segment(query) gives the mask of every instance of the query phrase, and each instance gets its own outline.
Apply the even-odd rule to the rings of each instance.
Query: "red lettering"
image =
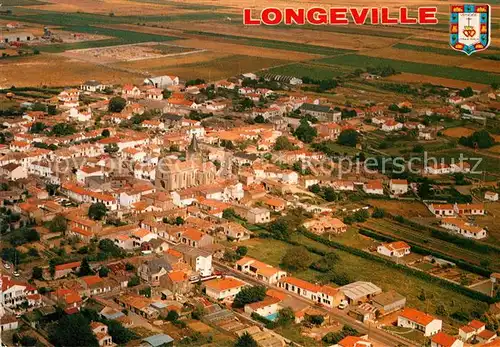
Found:
[[[345,25],[349,24],[349,22],[347,18],[347,8],[330,8],[330,24],[333,25]]]
[[[286,8],[285,11],[285,21],[284,21],[286,25],[293,25],[291,24],[304,25],[305,23],[305,10],[304,8],[294,9],[290,8]]]
[[[378,8],[372,8],[371,11],[371,23],[372,25],[379,24],[379,13]]]
[[[307,11],[307,20],[310,24],[317,25],[327,24],[328,19],[327,18],[327,13],[325,9],[323,8],[312,8]]]
[[[386,25],[391,25],[398,24],[398,19],[390,17],[389,8],[385,7],[382,7],[381,10],[381,24]]]
[[[350,12],[354,22],[356,25],[360,25],[365,24],[366,20],[368,16],[369,8],[362,8],[361,13],[360,12],[359,13],[357,8],[350,8]]]
[[[438,19],[436,17],[437,8],[435,7],[419,7],[418,10],[418,23],[421,24],[436,24],[438,23]]]
[[[278,25],[283,19],[283,15],[280,9],[276,8],[265,8],[261,13],[262,22],[266,25]]]
[[[260,20],[258,19],[252,19],[251,14],[251,10],[250,8],[246,8],[243,10],[244,14],[243,24],[246,25],[260,25]]]
[[[417,19],[415,18],[409,18],[408,8],[404,7],[401,7],[400,10],[400,23],[403,24],[415,24],[417,23]]]

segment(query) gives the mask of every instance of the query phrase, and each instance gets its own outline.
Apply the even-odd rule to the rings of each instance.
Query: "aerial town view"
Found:
[[[115,346],[150,347],[183,346],[238,347],[333,346],[340,347],[428,347],[500,346],[500,42],[500,0],[487,3],[440,0],[326,1],[200,0],[0,0],[0,347],[111,347]]]

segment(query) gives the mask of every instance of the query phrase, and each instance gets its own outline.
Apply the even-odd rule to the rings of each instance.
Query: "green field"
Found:
[[[227,39],[236,41],[236,43],[246,45],[259,47],[279,49],[284,50],[316,54],[330,56],[344,53],[352,51],[335,48],[331,48],[320,46],[289,42],[247,37],[199,31],[186,31],[186,33]]]
[[[2,2],[2,6],[27,6],[42,5],[46,4],[45,2],[37,0],[3,0]]]
[[[448,164],[453,158],[456,163],[462,153],[464,158],[475,159],[470,161],[470,163],[473,167],[475,164],[478,159],[482,160],[477,169],[481,171],[485,171],[490,173],[494,173],[498,174],[500,170],[500,161],[498,157],[493,155],[491,156],[484,155],[480,152],[476,152],[471,149],[463,148],[453,148],[455,149],[450,149],[433,153],[436,158],[443,158]],[[476,177],[483,174],[475,174]]]
[[[424,46],[414,45],[403,43],[398,43],[392,46],[394,48],[407,50],[411,50],[419,52],[424,52],[440,54],[440,55],[457,56],[457,57],[462,56],[463,53],[454,50],[449,48],[445,49],[446,48],[440,48],[429,46]],[[496,59],[500,60],[500,54],[496,51],[490,53],[489,50],[484,52],[480,55],[473,56],[471,57],[477,58],[492,59],[496,58]]]
[[[362,224],[362,228],[374,231],[379,234],[386,235],[395,239],[410,242],[418,245],[424,248],[437,251],[452,257],[458,258],[475,265],[480,265],[481,261],[488,261],[491,265],[491,269],[498,271],[500,268],[500,257],[498,253],[487,253],[468,249],[440,239],[432,237],[431,233],[425,230],[417,230],[409,226],[387,219],[371,219]]]
[[[90,26],[70,26],[62,28],[64,30],[74,32],[102,35],[114,37],[115,38],[110,39],[62,44],[58,44],[47,46],[40,46],[39,49],[45,52],[62,52],[68,50],[100,47],[147,42],[162,42],[174,40],[178,40],[180,38],[169,36],[159,35],[136,32],[132,31],[98,27]]]
[[[308,77],[319,80],[324,79],[329,79],[337,77],[343,74],[344,71],[324,66],[320,66],[304,63],[295,63],[287,65],[272,68],[261,73],[269,73],[281,75],[294,76],[300,78],[307,76]]]
[[[235,14],[209,11],[180,14],[169,16],[115,16],[86,13],[69,13],[23,8],[21,13],[14,9],[13,15],[1,15],[0,18],[10,20],[14,20],[49,25],[66,26],[91,25],[128,24],[133,24],[149,22],[194,21],[224,19],[227,17],[236,18]]]
[[[380,58],[351,54],[321,59],[317,61],[327,64],[351,66],[357,68],[361,68],[374,67],[382,65],[390,65],[399,72],[404,72],[452,79],[487,84],[498,82],[500,75],[472,69],[460,68],[454,67],[403,61],[384,58]]]
[[[450,313],[461,310],[468,312],[477,311],[482,312],[487,309],[487,305],[481,301],[473,299],[440,286],[406,274],[399,270],[387,267],[382,264],[336,249],[331,248],[301,235],[295,235],[293,239],[301,244],[313,247],[328,252],[333,251],[341,258],[337,266],[340,272],[345,272],[355,281],[371,281],[385,291],[395,289],[407,298],[407,305],[434,314],[436,306],[443,304]],[[281,258],[290,246],[284,242],[267,239],[253,239],[242,243],[248,246],[250,256],[275,266],[279,266]],[[309,281],[314,280],[315,272],[311,270],[292,274]],[[418,297],[423,288],[427,297],[426,301],[421,301]],[[317,271],[316,276],[321,275]]]

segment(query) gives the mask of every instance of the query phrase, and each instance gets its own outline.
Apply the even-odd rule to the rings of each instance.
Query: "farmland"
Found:
[[[0,69],[2,72],[2,79],[1,84],[7,86],[40,86],[45,85],[49,86],[72,85],[78,85],[90,76],[108,83],[123,83],[133,81],[140,82],[143,78],[135,74],[114,70],[102,65],[98,65],[74,60],[62,57],[51,55],[40,55],[31,57],[22,57],[5,60],[0,61]]]
[[[453,291],[406,274],[394,269],[388,268],[381,264],[351,254],[337,249],[333,249],[325,245],[309,239],[302,235],[296,235],[293,239],[301,244],[313,247],[327,252],[334,251],[340,258],[337,268],[351,275],[353,280],[370,281],[386,290],[397,288],[398,292],[407,297],[407,304],[412,307],[434,313],[436,307],[441,303],[458,311],[462,309],[468,312],[475,311],[481,311],[485,309],[485,303],[471,299]],[[283,242],[274,240],[252,239],[243,243],[248,246],[250,256],[275,266],[279,266],[282,257],[290,246]],[[321,274],[310,270],[293,274],[308,281],[313,279]],[[428,300],[422,301],[417,298],[421,292],[424,289]],[[313,255],[313,259],[318,257]]]
[[[471,69],[464,68],[458,69],[454,67],[412,62],[385,58],[367,56],[352,54],[321,59],[320,62],[333,65],[343,65],[350,66],[354,68],[361,68],[374,67],[382,65],[390,65],[398,71],[454,79],[479,83],[492,83],[498,80],[498,74]]]
[[[468,249],[433,237],[430,232],[422,230],[418,230],[406,225],[393,221],[385,219],[371,219],[360,226],[383,235],[387,235],[396,239],[414,243],[424,248],[435,250],[447,255],[462,259],[472,264],[479,265],[483,261],[488,261],[491,265],[492,269],[500,270],[500,261],[499,252],[493,253],[487,253],[483,251],[476,251],[472,249]]]

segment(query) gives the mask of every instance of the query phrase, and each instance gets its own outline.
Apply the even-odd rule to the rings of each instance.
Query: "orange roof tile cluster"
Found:
[[[443,332],[438,332],[437,334],[432,337],[431,341],[439,346],[444,347],[452,347],[453,345],[457,340],[458,339],[454,337],[447,334]]]
[[[236,288],[242,287],[246,285],[247,284],[235,278],[231,277],[224,277],[226,278],[221,278],[210,280],[206,282],[205,281],[205,286],[213,290],[219,291],[223,291]]]
[[[426,326],[432,322],[435,318],[434,317],[430,315],[412,308],[405,308],[401,314],[400,315],[400,316],[424,326]]]

